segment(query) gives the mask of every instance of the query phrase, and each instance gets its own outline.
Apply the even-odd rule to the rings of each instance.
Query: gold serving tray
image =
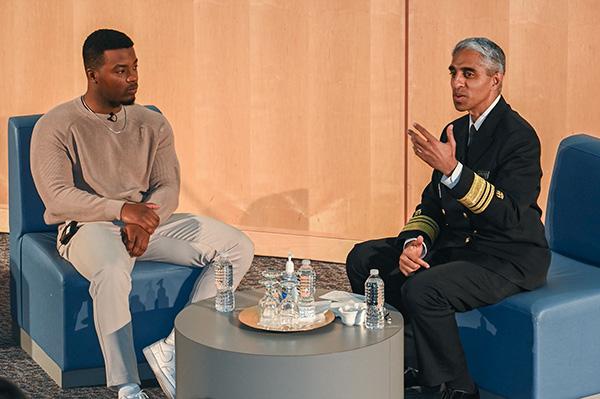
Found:
[[[287,326],[282,326],[278,327],[274,326],[267,326],[259,325],[259,311],[258,306],[253,306],[242,310],[239,314],[239,319],[241,323],[252,328],[266,331],[283,332],[293,332],[308,331],[320,328],[329,324],[336,318],[331,310],[325,311],[325,318],[313,323],[294,328]]]

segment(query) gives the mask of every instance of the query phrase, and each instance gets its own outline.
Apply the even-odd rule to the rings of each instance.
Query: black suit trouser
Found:
[[[405,364],[421,370],[421,381],[424,385],[433,386],[455,379],[468,370],[455,318],[455,313],[468,311],[478,307],[493,304],[524,289],[492,271],[494,266],[507,261],[492,256],[476,252],[467,248],[450,248],[432,252],[425,258],[431,267],[427,269],[422,268],[408,278],[397,272],[401,250],[394,245],[396,238],[387,238],[358,243],[347,256],[346,268],[353,292],[364,294],[364,283],[372,268],[378,269],[385,284],[385,301],[400,310],[405,319]]]

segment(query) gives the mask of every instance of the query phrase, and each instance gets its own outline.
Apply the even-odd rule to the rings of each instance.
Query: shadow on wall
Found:
[[[305,231],[309,230],[308,199],[308,189],[299,189],[270,195],[260,198],[249,205],[244,214],[240,220],[240,224],[247,226],[256,226],[274,228],[289,229]]]
[[[309,190],[305,188],[275,193],[261,197],[246,206],[244,198],[236,197],[222,190],[216,190],[209,193],[194,191],[190,185],[182,184],[181,188],[180,203],[183,208],[196,208],[196,212],[210,216],[227,223],[247,228],[292,230],[304,233],[330,230],[331,226],[341,227],[344,231],[351,227],[347,226],[348,222],[344,216],[349,214],[352,198],[312,198],[309,205]],[[354,222],[364,220],[358,217]]]
[[[248,205],[243,198],[232,196],[229,192],[221,191],[201,192],[186,184],[181,184],[180,204],[184,208],[196,208],[196,212],[210,216],[229,224],[255,227],[307,231],[309,226],[308,203],[308,189],[293,190],[269,195],[258,199]]]

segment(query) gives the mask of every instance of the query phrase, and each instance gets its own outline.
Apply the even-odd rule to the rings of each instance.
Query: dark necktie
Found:
[[[473,139],[474,134],[476,134],[477,130],[474,125],[471,125],[467,138],[467,140],[465,140],[465,143],[464,160],[466,164],[468,161],[468,150],[471,143]]]
[[[474,135],[476,134],[477,130],[475,127],[474,123],[470,128],[467,143],[467,147],[470,146],[471,143]]]

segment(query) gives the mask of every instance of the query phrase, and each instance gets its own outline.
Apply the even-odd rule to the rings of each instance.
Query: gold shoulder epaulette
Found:
[[[420,231],[424,233],[429,237],[432,242],[436,239],[439,233],[439,227],[433,218],[425,215],[422,215],[420,210],[417,210],[413,216],[409,220],[402,230],[402,232],[413,230]]]
[[[466,195],[458,200],[458,201],[474,213],[477,214],[482,213],[489,205],[494,195],[495,189],[494,185],[481,177],[477,174],[474,174],[474,179],[470,188]]]

